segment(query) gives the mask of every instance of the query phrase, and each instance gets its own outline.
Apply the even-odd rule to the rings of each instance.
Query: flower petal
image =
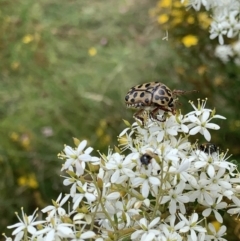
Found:
[[[190,135],[194,135],[198,133],[201,129],[201,127],[199,126],[195,126],[197,127],[192,128],[189,132]]]

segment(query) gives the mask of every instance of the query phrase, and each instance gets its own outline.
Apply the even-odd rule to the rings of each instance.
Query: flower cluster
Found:
[[[188,4],[188,6],[193,8],[197,11],[199,11],[203,6],[207,11],[211,11],[211,13],[213,20],[211,24],[210,33],[210,38],[213,39],[217,37],[221,46],[224,42],[224,36],[228,38],[232,38],[238,36],[239,36],[240,30],[240,1],[238,0],[213,0],[209,1],[203,0],[189,0],[187,4]],[[181,0],[182,4],[186,0]]]
[[[212,140],[209,130],[218,130],[220,126],[211,122],[216,119],[225,119],[224,117],[216,114],[215,110],[205,108],[206,100],[202,101],[198,100],[197,106],[191,101],[192,111],[184,115],[178,110],[175,116],[170,113],[163,113],[167,116],[163,122],[149,119],[142,125],[137,122],[131,124],[125,121],[127,128],[123,130],[119,136],[119,147],[109,151],[107,155],[102,154],[98,157],[90,155],[94,149],[90,147],[86,148],[87,142],[74,139],[76,147],[65,146],[64,151],[58,155],[64,162],[61,170],[67,172],[63,182],[65,186],[69,186],[69,192],[64,197],[60,194],[58,199],[41,211],[48,214],[45,220],[36,221],[36,212],[31,217],[23,213],[19,223],[8,227],[13,229],[14,241],[27,240],[47,241],[64,240],[80,241],[87,240],[114,240],[119,241],[124,240],[145,241],[158,240],[199,241],[224,240],[226,227],[223,223],[223,210],[227,210],[231,214],[240,214],[239,188],[240,178],[235,165],[228,161],[227,153],[222,152],[212,144],[206,145],[203,149],[196,141],[192,143],[190,139],[199,134],[208,141]],[[211,221],[215,220],[222,225],[217,231]],[[69,204],[68,212],[64,207],[68,200]],[[10,241],[10,237],[5,238]]]
[[[231,60],[233,60],[236,65],[240,66],[240,40],[238,40],[238,41],[232,44],[226,45],[218,45],[216,48],[215,52],[215,56],[219,58],[223,63],[226,63],[230,61]]]

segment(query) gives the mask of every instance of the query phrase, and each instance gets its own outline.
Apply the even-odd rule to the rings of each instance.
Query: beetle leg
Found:
[[[158,109],[159,111],[161,109],[162,110],[161,106],[159,106],[157,107],[150,112],[149,114],[151,119],[153,120],[157,120],[161,122],[163,122],[167,119],[166,118],[164,114],[162,116],[164,117],[161,119],[157,118]],[[166,111],[165,108],[164,111]]]
[[[176,113],[176,112],[175,108],[172,108],[163,106],[159,106],[157,107],[150,112],[149,114],[151,118],[151,119],[156,120],[163,122],[167,119],[166,118],[165,115],[163,119],[161,119],[161,120],[157,118],[157,116],[158,110],[162,110],[166,112],[171,112],[174,116]]]
[[[133,116],[135,118],[140,118],[140,116],[144,110],[145,109],[140,109],[140,110],[136,112]]]
[[[133,115],[134,119],[136,119],[136,120],[141,122],[142,125],[145,125],[146,122],[148,118],[149,118],[148,113],[146,110],[142,109],[141,109]]]

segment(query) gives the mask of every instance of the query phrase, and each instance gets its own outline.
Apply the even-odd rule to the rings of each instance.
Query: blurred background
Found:
[[[155,0],[82,1],[78,0],[42,0],[36,1],[0,0],[0,7],[0,177],[0,231],[10,234],[6,226],[15,223],[17,219],[14,212],[20,212],[21,206],[30,215],[36,207],[42,208],[50,203],[52,199],[56,199],[59,193],[64,191],[60,175],[61,163],[57,156],[65,144],[74,146],[72,136],[81,140],[87,139],[89,145],[102,152],[117,144],[117,136],[124,127],[123,118],[132,122],[133,111],[125,109],[124,98],[130,87],[144,82],[161,81],[172,89],[198,90],[198,94],[194,93],[180,97],[182,113],[192,110],[188,102],[192,100],[196,103],[198,98],[208,98],[207,108],[216,108],[218,114],[224,115],[228,119],[214,121],[221,126],[221,130],[216,132],[212,131],[212,141],[223,151],[228,149],[232,160],[240,160],[240,113],[239,109],[240,97],[240,71],[238,66],[231,62],[223,64],[213,55],[218,40],[209,40],[209,16],[204,12],[186,11],[179,1]],[[228,218],[232,228],[230,240],[239,240],[239,228],[234,218]]]

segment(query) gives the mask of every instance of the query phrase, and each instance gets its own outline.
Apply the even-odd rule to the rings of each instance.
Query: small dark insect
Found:
[[[140,158],[140,160],[143,165],[147,165],[150,164],[153,157],[151,155],[147,153],[143,154]]]
[[[211,154],[215,152],[217,152],[218,149],[216,145],[212,143],[204,143],[200,145],[199,148],[200,150],[205,152],[206,153]]]

